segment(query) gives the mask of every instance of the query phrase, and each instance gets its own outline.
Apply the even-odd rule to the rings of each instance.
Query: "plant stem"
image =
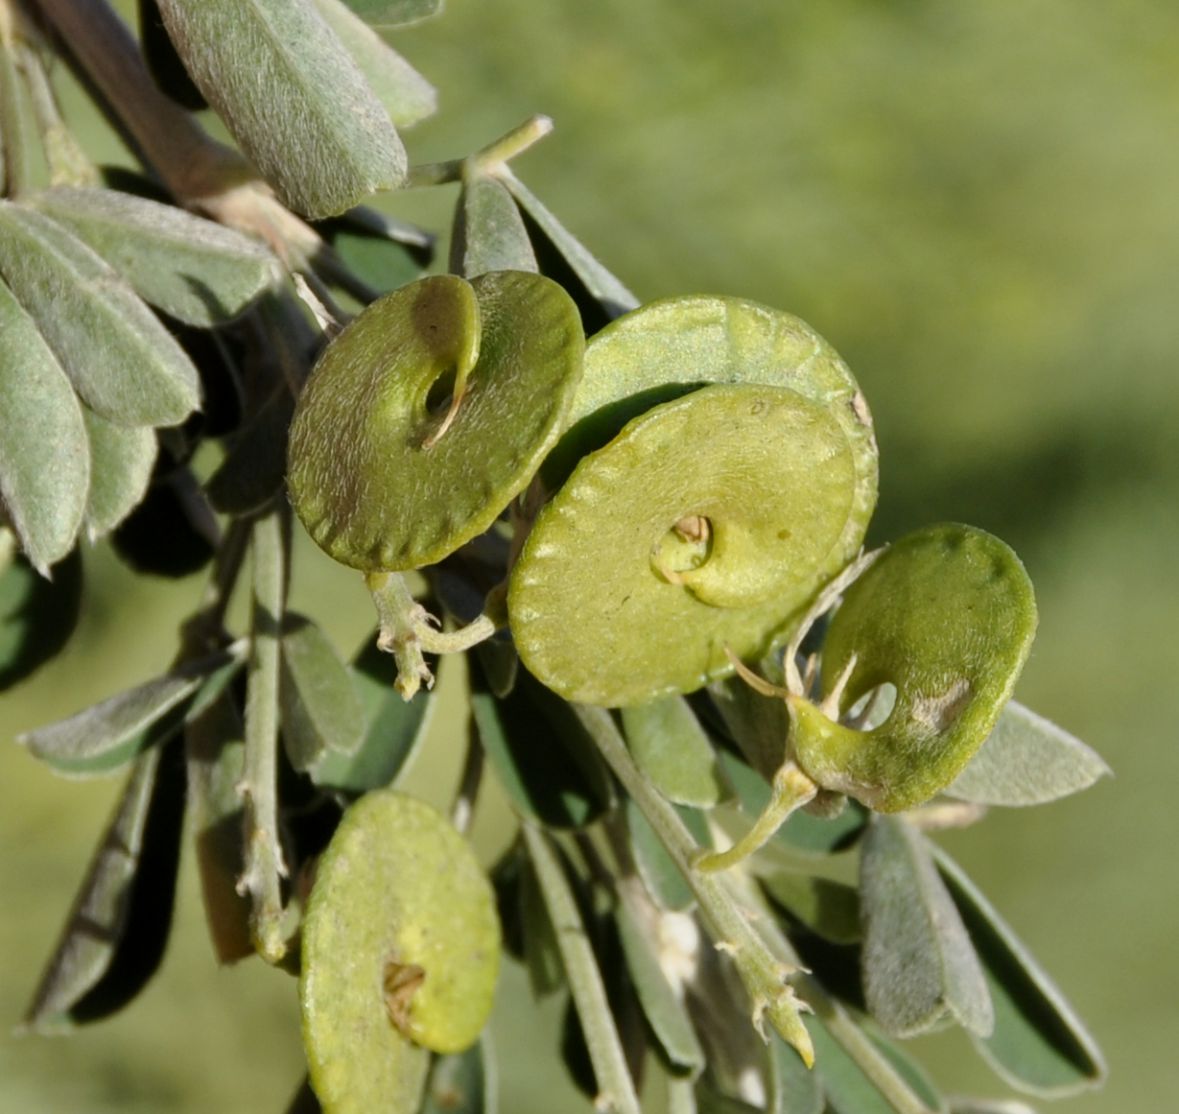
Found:
[[[554,126],[551,118],[543,115],[534,115],[503,136],[465,158],[453,159],[411,167],[408,173],[406,188],[428,187],[460,181],[466,169],[472,166],[485,173],[495,173],[503,169],[508,161],[526,150],[552,132]]]
[[[394,655],[398,674],[395,685],[404,700],[411,700],[424,682],[429,689],[433,684],[433,675],[423,658],[423,651],[436,654],[463,652],[492,636],[497,629],[495,619],[484,613],[457,631],[443,632],[435,628],[436,621],[424,607],[414,599],[403,576],[395,572],[371,572],[366,575],[366,581],[378,613],[379,631],[378,647]]]
[[[19,59],[48,166],[51,186],[72,186],[77,187],[96,186],[101,182],[97,169],[82,149],[62,120],[58,104],[41,59],[35,51],[25,46],[20,51]]]
[[[93,82],[116,116],[116,124],[125,130],[148,164],[155,169],[171,193],[186,201],[222,192],[229,184],[240,184],[250,173],[242,157],[208,136],[192,116],[160,91],[148,71],[133,35],[106,0],[36,0],[56,28],[87,77]]]
[[[813,1062],[813,1046],[801,1018],[796,996],[784,979],[797,974],[798,968],[776,958],[752,926],[721,877],[701,872],[693,867],[701,850],[671,805],[652,787],[632,760],[623,739],[608,710],[574,704],[575,711],[605,759],[651,825],[680,870],[697,899],[715,947],[731,955],[743,983],[753,1003],[753,1025],[764,1035],[762,1018],[767,1017],[781,1037],[794,1047],[809,1067]]]
[[[582,1026],[600,1093],[595,1101],[595,1109],[617,1111],[621,1114],[640,1114],[640,1107],[594,953],[585,931],[575,899],[558,856],[544,834],[531,821],[523,820],[523,835],[554,930],[571,991]]]
[[[696,869],[708,872],[721,871],[737,864],[761,848],[774,834],[794,811],[814,798],[819,788],[793,761],[787,760],[774,774],[771,799],[748,831],[724,852],[707,852],[697,857]]]
[[[931,1114],[930,1110],[911,1089],[863,1030],[840,1004],[828,995],[819,982],[809,975],[801,975],[798,983],[815,1013],[822,1021],[827,1030],[897,1114]]]
[[[285,542],[281,511],[275,507],[253,524],[254,593],[251,644],[245,715],[245,770],[238,791],[245,804],[245,866],[237,885],[238,893],[252,897],[251,935],[255,948],[268,963],[278,964],[287,952],[282,930],[283,911],[279,879],[287,873],[278,834],[277,807],[278,694],[280,661],[279,633],[285,598]]]

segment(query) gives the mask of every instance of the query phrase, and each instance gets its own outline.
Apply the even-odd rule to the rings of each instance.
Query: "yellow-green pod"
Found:
[[[795,756],[802,769],[823,788],[844,793],[881,812],[896,812],[919,805],[950,784],[986,739],[1013,690],[1034,638],[1037,616],[1032,585],[1017,555],[998,538],[972,527],[946,523],[915,531],[895,543],[850,587],[827,629],[822,655],[823,694],[829,697],[845,677],[839,700],[842,713],[878,686],[895,686],[895,703],[884,722],[865,732],[832,722],[814,705],[798,696],[789,698]]]
[[[489,527],[514,496],[524,488],[562,430],[581,371],[584,340],[576,307],[560,285],[533,273],[506,271],[484,274],[469,282],[454,275],[432,276],[393,291],[363,310],[327,348],[304,387],[291,427],[288,484],[292,505],[314,540],[336,560],[368,572],[409,570],[434,563]]]
[[[760,656],[785,634],[810,599],[859,549],[873,501],[864,494],[865,479],[844,429],[828,408],[786,388],[749,384],[708,386],[653,408],[630,421],[610,444],[584,458],[537,518],[511,574],[508,602],[512,630],[522,661],[543,682],[568,700],[598,705],[631,706],[674,692],[690,692],[733,668],[725,648],[742,657]]]
[[[424,803],[392,791],[372,791],[346,812],[318,866],[303,926],[300,989],[304,1038],[311,1083],[325,1111],[414,1111],[428,1064],[427,1050],[448,1054],[466,1049],[477,1040],[491,1009],[500,955],[500,932],[493,891],[469,846],[443,815]]]
[[[653,406],[709,384],[746,383],[789,388],[827,409],[841,426],[851,447],[857,470],[857,493],[869,515],[876,498],[877,454],[869,408],[851,372],[835,350],[808,324],[792,314],[745,299],[711,295],[683,295],[650,302],[622,316],[593,336],[586,348],[584,370],[568,419],[570,428],[545,464],[545,474],[555,487],[582,455],[607,443],[627,421]]]

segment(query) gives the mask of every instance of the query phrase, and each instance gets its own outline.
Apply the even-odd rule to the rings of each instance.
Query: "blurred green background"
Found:
[[[516,163],[517,172],[643,300],[684,291],[739,294],[796,312],[826,335],[853,367],[876,414],[882,477],[875,541],[938,518],[972,522],[1003,536],[1023,557],[1037,586],[1042,625],[1018,696],[1095,745],[1117,775],[1079,798],[1029,811],[994,812],[983,825],[944,839],[1041,959],[1102,1042],[1112,1073],[1106,1090],[1051,1105],[1074,1114],[1170,1109],[1179,993],[1174,809],[1168,793],[1178,777],[1174,555],[1179,552],[1179,385],[1179,8],[1164,0],[991,0],[986,4],[851,0],[809,4],[761,0],[451,0],[445,18],[399,34],[396,45],[441,88],[441,113],[407,137],[414,162],[466,154],[537,110],[555,117],[557,133]],[[280,1111],[302,1072],[293,983],[255,963],[220,971],[206,941],[191,870],[186,867],[173,943],[162,973],[125,1015],[67,1040],[1,1038],[0,1111]],[[58,930],[116,785],[58,781],[7,739],[155,673],[170,659],[177,622],[196,601],[200,579],[139,587],[102,547],[86,554],[91,587],[82,627],[63,656],[1,702],[0,1020],[16,1023]],[[295,601],[325,621],[347,651],[371,622],[361,584],[308,548],[298,554]],[[533,1017],[500,1017],[507,1114],[564,1109],[535,1085]],[[999,1091],[965,1040],[949,1034],[922,1041],[919,1049],[949,1091]],[[389,210],[440,229],[454,196],[446,189],[391,199]],[[414,775],[423,792],[441,797],[453,772],[443,738]]]

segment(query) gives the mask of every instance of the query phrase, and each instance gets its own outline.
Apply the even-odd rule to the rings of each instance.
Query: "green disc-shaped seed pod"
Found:
[[[685,295],[652,302],[622,316],[594,336],[587,345],[584,371],[569,418],[570,429],[545,470],[559,480],[581,455],[604,444],[630,419],[656,403],[666,401],[704,384],[752,383],[789,388],[829,409],[846,433],[860,478],[858,494],[869,514],[876,498],[877,454],[869,408],[850,371],[834,349],[806,323],[789,313],[733,296]]]
[[[403,287],[370,304],[331,344],[314,369],[301,396],[291,428],[288,485],[293,506],[314,540],[336,560],[368,572],[409,570],[436,562],[487,528],[528,481],[560,433],[580,374],[584,342],[575,305],[561,287],[537,274],[495,271],[469,282],[455,276],[433,276]]]
[[[791,620],[860,547],[868,516],[854,454],[842,427],[826,408],[789,389],[746,384],[709,386],[653,408],[627,424],[612,443],[583,459],[536,520],[510,577],[509,618],[521,660],[543,682],[568,700],[597,705],[630,706],[675,692],[690,692],[732,669],[725,647],[742,657],[758,657],[789,632]]]
[[[1032,585],[1020,560],[1004,542],[983,531],[954,523],[923,528],[897,541],[850,587],[826,634],[822,658],[824,695],[830,696],[847,675],[839,700],[844,712],[879,685],[895,686],[895,704],[882,724],[866,732],[833,723],[816,706],[798,697],[789,698],[797,763],[824,788],[846,793],[881,813],[914,808],[950,784],[986,739],[1012,692],[1033,640],[1037,617]]]
[[[445,817],[426,804],[396,792],[374,790],[348,809],[319,865],[303,925],[300,988],[304,1040],[312,1085],[326,1111],[416,1109],[416,1104],[397,1105],[394,1099],[405,1095],[407,1078],[419,1079],[424,1070],[423,1049],[444,1053],[459,1052],[476,1041],[491,1009],[501,946],[494,894],[471,849]]]

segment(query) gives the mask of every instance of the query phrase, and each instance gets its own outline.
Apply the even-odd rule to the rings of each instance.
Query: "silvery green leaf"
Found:
[[[109,698],[66,719],[19,736],[18,740],[36,756],[59,772],[83,777],[107,773],[127,764],[139,753],[161,742],[179,729],[185,705],[194,697],[206,677],[231,660],[228,654],[219,654],[157,678]]]
[[[705,1066],[705,1054],[690,1021],[687,1007],[681,994],[674,988],[661,967],[657,950],[659,946],[658,934],[641,925],[625,898],[616,911],[616,919],[626,965],[645,1017],[668,1059],[680,1069],[697,1075]]]
[[[502,182],[489,174],[473,171],[464,174],[462,192],[456,209],[451,248],[451,269],[469,279],[487,272],[506,270],[537,271],[537,262],[517,205]]]
[[[486,1033],[479,1041],[464,1052],[437,1057],[433,1062],[423,1098],[418,1114],[495,1114],[497,1107],[497,1082],[494,1055]]]
[[[342,0],[315,0],[317,10],[347,50],[396,126],[409,127],[436,112],[437,94],[432,85]]]
[[[947,1013],[974,1034],[987,1035],[993,1030],[994,1014],[983,970],[957,910],[937,872],[925,836],[904,821],[877,815],[870,823],[862,844],[860,887],[863,928],[863,976],[866,999],[872,1016],[889,1032],[900,1037],[927,1031]]]
[[[987,1038],[976,1038],[976,1045],[995,1070],[1011,1085],[1027,1092],[1048,1097],[1068,1095],[1104,1082],[1107,1070],[1099,1048],[1062,994],[1022,943],[960,868],[941,849],[935,849],[937,864],[982,961],[995,1011],[994,1029]]]
[[[85,513],[85,526],[91,542],[103,536],[120,524],[145,496],[157,456],[158,443],[152,427],[130,427],[117,425],[101,417],[87,407],[83,407],[82,413],[88,435],[91,463],[91,483]]]
[[[519,880],[519,906],[522,934],[523,956],[533,996],[538,1000],[566,986],[565,973],[552,921],[540,890],[535,868],[525,857],[521,864]]]
[[[404,701],[392,684],[395,670],[390,656],[378,649],[375,632],[364,644],[350,667],[350,675],[364,712],[365,727],[362,741],[352,754],[329,750],[309,775],[316,784],[348,792],[359,793],[391,784],[411,763],[428,731],[437,699],[432,692],[423,689],[409,702]]]
[[[638,299],[584,247],[523,183],[508,170],[504,170],[499,175],[524,212],[530,217],[563,257],[591,296],[599,302],[609,317],[615,317],[638,306]]]
[[[815,1072],[820,1078],[831,1114],[894,1114],[897,1109],[882,1093],[830,1033],[820,1017],[816,1016],[808,1019],[807,1025],[815,1047]],[[907,1109],[933,1111],[945,1110],[941,1101],[928,1102],[931,1097],[929,1086],[919,1075],[905,1071],[897,1073],[896,1086],[906,1094]],[[873,1039],[872,1043],[891,1067],[898,1067],[893,1057],[900,1055],[895,1049]]]
[[[779,1038],[771,1037],[769,1052],[769,1094],[766,1109],[769,1114],[822,1114],[824,1107],[824,1097],[821,1079],[816,1071],[806,1068],[796,1051]]]
[[[1003,710],[995,726],[979,751],[944,792],[950,796],[979,804],[1017,806],[1040,804],[1083,790],[1112,772],[1099,754],[1068,732],[1015,701],[1010,701]]]
[[[156,748],[138,757],[109,823],[97,847],[60,940],[46,968],[23,1023],[30,1030],[45,1033],[68,1031],[73,1026],[110,1015],[135,996],[155,971],[163,954],[171,922],[184,809],[184,771],[177,748]]]
[[[777,870],[762,876],[760,882],[775,904],[788,911],[819,936],[835,943],[854,943],[861,938],[859,898],[854,888],[832,880],[807,874]]]
[[[304,616],[289,611],[283,618],[281,649],[280,707],[282,719],[282,736],[288,757],[296,770],[311,771],[331,752],[353,756],[364,738],[366,726],[364,708],[352,680],[352,675],[320,628]]]
[[[70,552],[83,518],[90,479],[90,455],[81,408],[66,375],[34,324],[4,283],[0,282],[0,441],[0,502],[31,564],[44,576],[51,565]]]
[[[265,246],[239,232],[172,206],[130,194],[108,189],[57,188],[34,195],[29,203],[70,229],[128,281],[141,298],[179,320],[203,328],[225,323],[243,313],[264,290],[279,283],[282,272],[277,259]]]
[[[0,556],[0,693],[23,680],[62,649],[72,633],[79,619],[82,588],[82,563],[80,551],[76,548],[53,569],[53,580],[49,581],[35,571],[26,557],[9,553],[7,562]],[[15,538],[10,532],[0,527],[0,551],[15,549]]]
[[[490,693],[481,674],[472,678],[471,708],[486,755],[517,810],[523,815],[537,818],[548,827],[578,828],[592,821],[608,807],[612,797],[612,786],[595,746],[568,705],[523,670],[509,695],[497,699]]]
[[[435,15],[442,9],[443,0],[345,0],[348,6],[368,24],[382,27],[399,26],[420,21]]]
[[[294,411],[294,401],[286,384],[280,384],[254,415],[238,432],[223,460],[206,484],[206,492],[213,507],[222,513],[240,515],[257,511],[267,504],[281,488],[285,471],[288,433],[291,417]]]
[[[683,875],[634,801],[629,796],[624,804],[631,851],[637,871],[653,900],[663,909],[671,911],[686,911],[694,906],[695,898]],[[683,807],[676,810],[701,847],[707,848],[711,846],[707,820],[701,811]]]
[[[19,303],[32,318],[83,401],[102,416],[119,424],[134,426],[178,424],[200,403],[199,375],[187,355],[136,294],[101,257],[61,225],[34,209],[0,200],[0,270]]]
[[[727,793],[712,743],[687,702],[682,696],[674,695],[646,704],[623,708],[621,714],[624,733],[634,761],[657,788],[672,802],[707,809],[717,804]]]
[[[254,954],[249,929],[249,901],[235,888],[244,864],[243,801],[238,789],[244,774],[244,734],[240,712],[236,705],[232,689],[227,687],[200,708],[194,704],[185,727],[189,825],[193,834],[203,902],[211,939],[219,963],[230,963]]]
[[[406,153],[394,125],[355,62],[316,9],[313,0],[160,0],[160,11],[173,43],[199,88],[225,122],[231,133],[286,205],[312,219],[340,213],[377,190],[398,188],[406,174]]]

